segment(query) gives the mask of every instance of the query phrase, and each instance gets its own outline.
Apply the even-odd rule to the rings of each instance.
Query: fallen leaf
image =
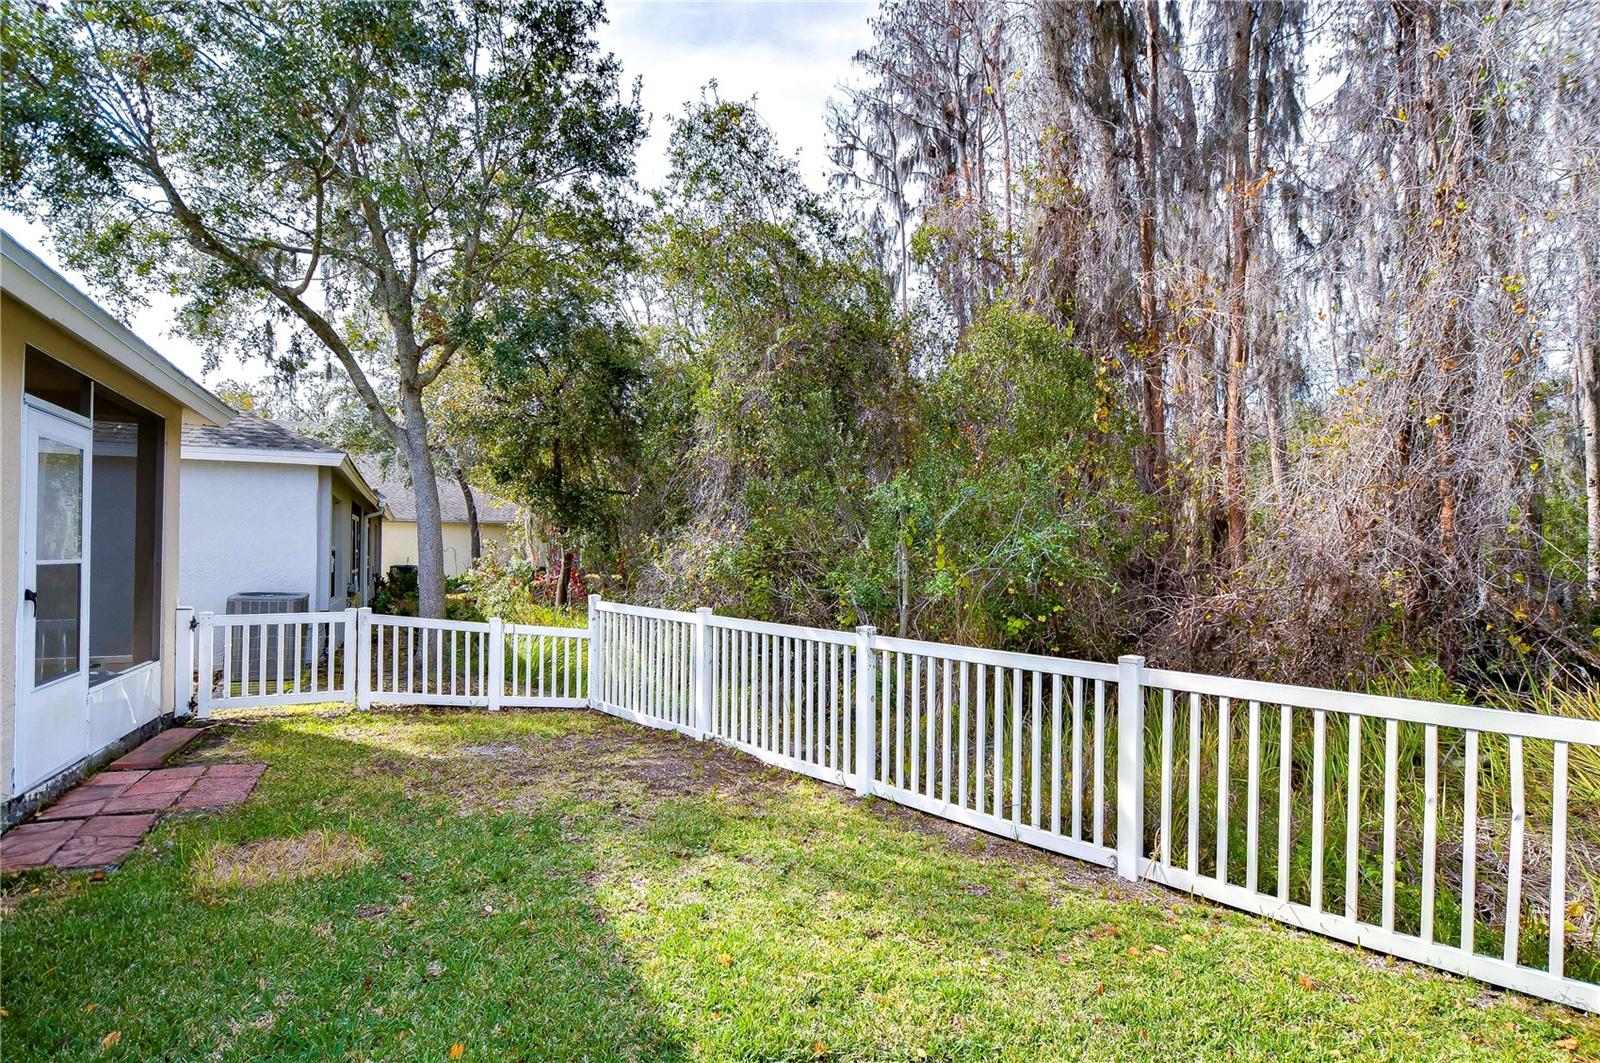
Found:
[[[1569,1035],[1552,1043],[1554,1047],[1571,1051],[1575,1051],[1578,1047],[1578,1038],[1574,1035]]]
[[[102,1050],[108,1049],[120,1042],[121,1034],[120,1030],[113,1030],[103,1037],[100,1044]]]
[[[1148,946],[1149,951],[1155,954],[1162,955],[1168,955],[1168,950],[1164,947],[1155,944]]]
[[[812,1046],[812,1052],[814,1056],[819,1058],[827,1054],[827,1048],[821,1040],[817,1040]]]
[[[94,1002],[90,1002],[84,1006],[82,1010],[86,1013],[92,1013],[98,1006],[98,1004]]]
[[[1103,982],[1099,982],[1093,987],[1092,991],[1093,995],[1103,995],[1105,987]]]
[[[721,953],[718,957],[718,963],[722,966],[727,967],[731,965],[732,961],[731,955],[727,953]]]
[[[426,973],[429,978],[435,979],[441,976],[444,971],[444,965],[436,960],[429,963],[426,969]]]
[[[462,1058],[466,1049],[465,1043],[458,1042],[453,1044],[449,1051],[449,1058],[452,1060],[458,1060]]]
[[[1302,988],[1308,990],[1314,990],[1318,987],[1314,980],[1307,975],[1301,973],[1296,980],[1297,984]]]

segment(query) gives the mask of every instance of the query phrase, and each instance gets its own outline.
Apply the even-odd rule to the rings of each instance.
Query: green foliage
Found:
[[[593,46],[600,6],[580,0],[499,0],[471,5],[290,2],[253,10],[228,5],[76,0],[57,6],[13,10],[6,31],[4,190],[25,209],[46,215],[70,260],[111,285],[163,288],[186,299],[183,324],[208,336],[234,334],[290,370],[310,356],[278,334],[360,350],[378,340],[366,309],[375,303],[394,331],[379,344],[452,351],[478,308],[526,287],[552,260],[619,255],[616,196],[644,127],[637,105],[618,98],[618,64]],[[326,301],[325,318],[345,335],[325,335],[296,304],[313,285]]]
[[[792,161],[777,154],[769,133],[749,105],[710,100],[690,108],[675,126],[667,188],[658,198],[659,219],[653,228],[650,265],[676,315],[657,335],[659,359],[681,367],[693,430],[674,459],[694,502],[694,515],[661,542],[653,572],[668,600],[706,602],[759,614],[821,619],[836,614],[839,589],[832,578],[835,560],[853,550],[864,525],[868,493],[903,449],[897,434],[908,385],[902,336],[883,277],[859,242],[845,235],[839,217],[805,186]]]
[[[535,308],[503,307],[484,321],[472,368],[477,377],[442,418],[449,434],[470,441],[480,469],[500,492],[531,510],[563,539],[572,534],[613,542],[621,501],[626,495],[641,444],[649,377],[639,340],[625,324],[602,317],[598,309],[575,298]]]
[[[1149,502],[1133,488],[1132,455],[1136,432],[1112,377],[1073,345],[1071,333],[1011,302],[997,301],[963,339],[950,360],[919,375],[909,367],[909,323],[895,316],[888,282],[826,203],[809,191],[748,105],[712,99],[690,108],[674,130],[671,177],[660,201],[649,267],[677,312],[657,336],[659,362],[682,367],[693,434],[653,458],[671,464],[689,506],[654,546],[646,584],[667,602],[715,605],[740,614],[826,624],[874,623],[886,630],[904,629],[922,635],[1038,649],[1112,652],[1127,626],[1122,574],[1149,536]]]
[[[472,619],[483,620],[496,616],[510,623],[549,626],[585,626],[587,622],[586,596],[578,596],[571,607],[555,606],[555,575],[542,566],[501,553],[485,559],[461,580],[461,598]],[[587,574],[582,581],[587,592],[607,591],[611,583],[601,574]]]
[[[181,300],[180,326],[231,356],[256,354],[286,377],[307,369],[317,351],[347,376],[374,426],[406,463],[425,514],[437,503],[425,396],[463,352],[481,343],[483,326],[518,308],[537,318],[562,305],[572,278],[594,277],[628,256],[627,209],[635,146],[646,132],[636,95],[622,95],[619,64],[594,42],[603,11],[598,0],[478,0],[470,4],[308,0],[263,4],[171,3],[164,0],[68,0],[60,5],[7,5],[4,25],[5,119],[0,178],[8,202],[47,219],[67,259],[120,295],[158,288]],[[418,525],[422,609],[433,616],[443,611],[443,558],[438,527],[426,519]]]
[[[1150,502],[1132,486],[1132,458],[1137,431],[1103,372],[1073,345],[1071,333],[1009,302],[999,300],[970,331],[950,363],[920,390],[921,433],[907,469],[876,491],[868,551],[854,567],[855,598],[871,602],[880,627],[890,621],[899,556],[904,550],[914,627],[924,634],[1035,650],[1112,655],[1127,624],[1122,573],[1150,535]]]

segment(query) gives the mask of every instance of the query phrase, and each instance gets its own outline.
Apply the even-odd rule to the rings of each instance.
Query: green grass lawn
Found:
[[[230,812],[169,818],[122,868],[105,877],[34,871],[7,881],[0,955],[0,1050],[6,1058],[439,1059],[533,1059],[796,1059],[1423,1058],[1569,1059],[1600,1055],[1600,1025],[1592,1018],[1381,958],[1151,887],[1128,887],[1103,872],[766,768],[728,751],[589,713],[358,712],[316,708],[236,715],[185,759],[264,760],[272,766],[252,800]],[[298,863],[273,847],[229,848],[310,836],[341,861],[339,871],[280,881]]]

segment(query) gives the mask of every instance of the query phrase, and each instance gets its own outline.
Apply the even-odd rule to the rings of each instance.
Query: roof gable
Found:
[[[22,245],[8,232],[0,229],[0,288],[117,364],[203,418],[220,423],[232,416],[233,410],[173,364],[33,252]]]

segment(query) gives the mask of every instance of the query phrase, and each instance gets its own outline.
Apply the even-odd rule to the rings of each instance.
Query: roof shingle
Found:
[[[186,446],[332,453],[338,453],[339,449],[294,432],[278,423],[247,413],[238,413],[227,425],[209,426],[185,424],[182,429],[182,444]]]
[[[363,476],[378,494],[392,519],[399,521],[416,521],[416,501],[408,473],[398,460],[386,459],[371,455],[352,455],[352,459]],[[482,491],[472,488],[480,524],[509,524],[519,519],[513,505],[497,503]],[[441,520],[445,522],[465,522],[467,518],[465,501],[460,491],[448,477],[441,477],[439,481]]]

